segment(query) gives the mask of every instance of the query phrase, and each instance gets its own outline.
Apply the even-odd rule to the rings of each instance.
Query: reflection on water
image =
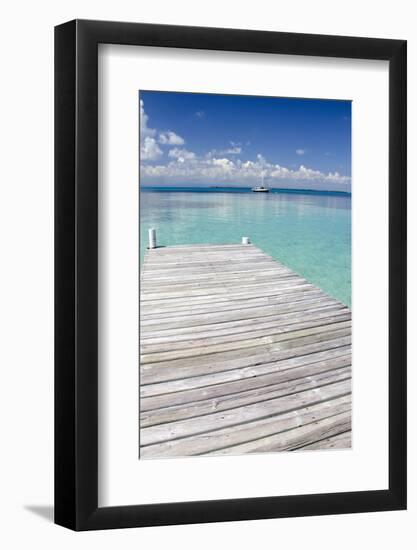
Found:
[[[351,305],[351,196],[316,195],[283,193],[258,194],[241,192],[223,192],[212,189],[208,192],[148,191],[142,189],[140,198],[141,260],[147,245],[147,229],[155,226],[159,245],[211,243],[239,243],[242,236],[249,236],[254,244],[347,305]]]

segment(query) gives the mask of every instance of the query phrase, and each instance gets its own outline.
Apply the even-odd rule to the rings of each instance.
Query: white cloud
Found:
[[[156,130],[148,127],[148,122],[149,118],[147,114],[145,113],[143,100],[140,100],[140,130],[141,138],[150,137],[151,137],[155,136],[156,132]]]
[[[166,163],[154,163],[163,156],[163,152],[159,145],[173,146],[185,144],[184,139],[172,131],[158,131],[149,127],[149,120],[142,99],[140,105],[141,161],[141,172],[142,182],[151,180],[156,183],[159,177],[173,184],[189,182],[202,184],[217,183],[230,183],[248,186],[260,181],[261,175],[264,176],[266,185],[273,187],[286,186],[294,187],[321,188],[325,185],[331,189],[345,190],[350,188],[351,177],[341,175],[337,172],[322,172],[308,167],[302,164],[297,168],[290,168],[268,162],[264,156],[258,153],[255,160],[242,160],[239,156],[242,152],[241,143],[230,141],[230,146],[222,150],[213,150],[201,157],[182,147],[172,147],[167,154],[170,160]],[[297,149],[296,154],[301,155],[306,153],[306,149]],[[154,161],[153,164],[146,161]]]
[[[176,158],[178,162],[182,163],[186,161],[187,160],[192,160],[196,158],[196,154],[192,152],[185,149],[174,148],[169,151],[168,156],[172,158]]]
[[[214,158],[211,162],[211,166],[213,170],[217,173],[219,172],[223,175],[231,175],[236,172],[236,167],[234,163],[230,159],[224,158]]]
[[[242,148],[239,146],[233,146],[232,148],[226,149],[224,154],[233,155],[240,155],[242,152]]]
[[[201,119],[205,117],[205,112],[203,111],[198,111],[194,113],[194,116],[199,119]]]
[[[163,153],[162,151],[156,142],[156,140],[152,137],[148,136],[141,140],[141,161],[152,161],[156,160],[161,157]]]
[[[172,131],[167,131],[165,132],[161,132],[159,135],[159,143],[165,145],[182,145],[186,142],[183,138]]]
[[[239,155],[242,153],[242,149],[240,146],[234,145],[232,147],[220,150],[214,149],[207,153],[207,158],[212,158],[217,156],[234,155]]]
[[[157,130],[149,127],[149,118],[145,111],[144,102],[140,99],[140,130],[141,152],[141,161],[154,161],[160,158],[163,154],[163,152],[160,148],[157,142]],[[165,145],[183,145],[185,140],[174,132],[168,130],[164,132],[160,132],[158,136],[158,143]]]
[[[193,153],[184,149],[172,149],[169,153],[169,157],[177,159],[165,165],[142,165],[142,176],[153,178],[163,177],[169,178],[173,181],[182,181],[191,180],[195,182],[207,183],[215,181],[241,183],[248,185],[258,181],[264,173],[265,181],[269,186],[297,183],[305,185],[318,184],[332,184],[346,189],[350,182],[350,177],[340,175],[337,171],[326,173],[301,165],[296,170],[267,162],[265,158],[259,154],[255,161],[243,161],[239,159],[234,160],[224,157],[199,158]]]

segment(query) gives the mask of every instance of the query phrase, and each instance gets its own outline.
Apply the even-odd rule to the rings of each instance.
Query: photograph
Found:
[[[335,451],[352,447],[351,274],[351,99],[343,100],[138,90],[139,137],[140,235],[140,350],[138,411],[139,421],[139,459],[257,454],[296,451]]]
[[[368,539],[379,550],[408,550],[416,545],[417,501],[417,452],[417,256],[417,154],[417,105],[417,74],[417,42],[415,6],[402,0],[375,10],[375,3],[350,3],[343,8],[327,0],[279,3],[261,0],[254,5],[213,0],[206,5],[185,0],[150,2],[84,0],[29,2],[4,3],[1,128],[5,134],[2,167],[2,345],[1,513],[0,547],[9,550],[61,550],[141,550],[253,550],[270,541],[295,550],[359,550]]]

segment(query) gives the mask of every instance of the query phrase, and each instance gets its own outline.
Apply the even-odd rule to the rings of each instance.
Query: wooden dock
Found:
[[[189,245],[158,248],[147,250],[141,274],[140,316],[140,458],[154,458],[196,455],[218,455],[351,447],[351,310],[254,246],[243,245]]]

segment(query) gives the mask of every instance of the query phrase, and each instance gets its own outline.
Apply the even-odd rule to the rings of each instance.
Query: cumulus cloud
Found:
[[[168,156],[172,158],[176,158],[178,162],[183,163],[188,160],[192,160],[196,158],[196,154],[192,152],[185,149],[174,148],[169,151]]]
[[[140,105],[141,165],[141,174],[142,182],[158,183],[159,178],[174,184],[190,182],[203,184],[216,183],[252,185],[260,181],[262,175],[265,179],[265,183],[270,186],[300,186],[312,188],[325,186],[335,189],[348,189],[350,184],[350,177],[341,175],[337,172],[323,172],[306,166],[302,164],[297,168],[289,168],[268,161],[262,154],[258,153],[254,160],[245,160],[241,159],[242,150],[241,143],[235,142],[230,142],[230,147],[219,150],[214,149],[202,156],[180,146],[185,143],[183,138],[171,130],[161,131],[149,127],[149,119],[145,111],[142,99]],[[168,158],[164,163],[161,158],[165,154],[159,145],[171,147],[168,152]],[[306,153],[306,149],[297,149],[296,154],[302,155]]]
[[[163,152],[157,143],[164,145],[184,145],[184,139],[171,130],[160,132],[149,126],[149,117],[146,112],[143,100],[140,100],[140,131],[141,153],[141,161],[154,161],[160,158],[163,154]]]
[[[149,118],[145,111],[144,106],[143,100],[140,100],[140,132],[141,138],[152,137],[156,136],[156,130],[154,129],[149,128],[148,123]]]
[[[242,148],[239,146],[234,146],[230,148],[229,148],[224,151],[224,154],[229,155],[240,155],[242,152]]]
[[[201,119],[205,117],[205,112],[203,111],[198,111],[194,113],[194,116],[199,119]]]
[[[167,131],[165,132],[161,132],[159,135],[159,143],[165,145],[182,145],[186,142],[183,138],[172,131]]]
[[[207,155],[208,158],[212,158],[217,156],[234,155],[239,155],[242,153],[242,149],[240,146],[234,145],[233,146],[228,148],[219,150],[215,149],[211,150]]]
[[[141,152],[140,150],[141,157],[141,161],[154,161],[160,158],[164,154],[153,137],[148,136],[141,140]]]
[[[296,183],[325,183],[345,186],[350,183],[350,178],[335,172],[326,173],[301,165],[295,170],[268,162],[262,155],[258,155],[255,161],[250,160],[244,161],[240,159],[234,160],[225,157],[199,158],[192,152],[179,149],[170,150],[169,157],[177,159],[165,165],[142,165],[142,176],[153,178],[163,177],[177,181],[184,181],[188,180],[206,182],[210,181],[251,184],[258,181],[263,173],[268,185],[278,185]]]

